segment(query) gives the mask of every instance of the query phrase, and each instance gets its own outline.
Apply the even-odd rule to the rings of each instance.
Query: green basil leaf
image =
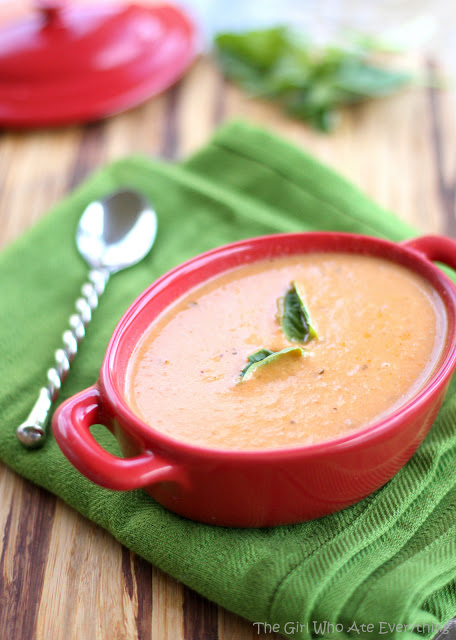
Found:
[[[293,353],[296,355],[302,356],[306,354],[303,349],[299,347],[289,347],[277,352],[274,352],[268,349],[261,349],[248,356],[249,363],[247,365],[240,373],[241,381],[247,380],[259,367],[273,362],[289,353]]]
[[[287,29],[283,27],[276,27],[262,30],[255,30],[240,34],[234,33],[224,33],[218,34],[215,38],[215,42],[219,50],[230,53],[233,58],[235,57],[263,72],[271,68],[281,57],[288,46],[288,36]]]
[[[385,96],[396,91],[406,84],[412,81],[412,75],[404,72],[385,69],[365,64],[349,64],[341,67],[334,79],[334,85],[361,98],[372,98]]]
[[[278,303],[279,311],[279,316],[283,332],[287,340],[294,342],[306,342],[312,339],[318,339],[318,334],[312,323],[309,313],[306,306],[303,293],[300,289],[295,281],[293,281],[290,288],[283,298],[279,299]]]

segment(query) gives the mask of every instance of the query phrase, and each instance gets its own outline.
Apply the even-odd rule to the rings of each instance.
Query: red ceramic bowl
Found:
[[[156,500],[169,509],[188,518],[213,524],[248,527],[277,525],[313,519],[341,509],[362,499],[384,484],[408,461],[427,434],[439,409],[456,363],[456,287],[431,261],[436,259],[456,269],[456,242],[444,237],[424,237],[398,244],[375,238],[341,233],[297,233],[261,237],[243,241],[212,250],[177,267],[152,284],[130,307],[120,321],[110,341],[97,383],[66,401],[54,415],[53,428],[56,439],[64,453],[77,469],[95,483],[116,490],[143,488]],[[446,342],[431,378],[413,398],[391,414],[364,428],[334,439],[313,445],[273,450],[245,451],[219,450],[192,445],[170,438],[146,424],[131,411],[124,398],[125,377],[130,354],[153,319],[172,302],[191,288],[220,273],[236,266],[264,258],[317,251],[346,252],[378,256],[403,265],[424,277],[439,293],[445,304],[448,322]],[[116,457],[102,449],[89,432],[94,423],[104,424],[117,438],[125,458]]]

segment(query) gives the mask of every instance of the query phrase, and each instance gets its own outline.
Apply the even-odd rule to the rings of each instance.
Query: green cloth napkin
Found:
[[[355,506],[313,522],[263,529],[219,528],[186,520],[164,509],[140,490],[128,493],[112,492],[90,483],[67,462],[51,436],[42,450],[28,452],[16,440],[15,431],[33,405],[87,272],[87,268],[75,249],[74,232],[80,214],[89,201],[123,185],[140,188],[153,200],[159,217],[159,231],[155,248],[142,263],[112,278],[61,392],[61,400],[94,383],[111,333],[125,309],[146,286],[173,266],[207,249],[246,237],[278,232],[320,229],[367,233],[399,241],[417,232],[369,200],[346,181],[299,150],[265,132],[237,123],[224,127],[204,149],[178,167],[136,156],[117,162],[95,174],[30,231],[0,255],[0,458],[23,476],[53,492],[77,510],[112,533],[123,544],[210,599],[257,623],[254,630],[262,631],[264,622],[278,624],[280,632],[294,638],[315,637],[315,626],[327,624],[323,637],[404,638],[433,637],[435,629],[456,614],[456,474],[456,399],[454,383],[432,430],[414,457],[385,487]]]

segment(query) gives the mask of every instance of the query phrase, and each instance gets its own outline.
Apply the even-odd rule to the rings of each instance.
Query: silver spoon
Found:
[[[47,373],[48,381],[46,386],[41,389],[38,399],[27,419],[17,428],[17,437],[26,448],[38,448],[45,442],[46,428],[51,408],[57,397],[89,322],[111,274],[135,264],[144,258],[154,244],[157,227],[157,218],[155,212],[142,194],[132,190],[126,189],[116,192],[101,200],[92,202],[85,210],[80,220],[76,235],[76,242],[79,252],[91,268],[88,282],[82,286],[82,296],[76,302],[76,313],[70,317],[68,330],[63,333],[63,347],[55,351],[55,364]]]

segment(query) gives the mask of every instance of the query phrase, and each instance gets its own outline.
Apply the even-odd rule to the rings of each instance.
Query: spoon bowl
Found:
[[[54,367],[47,371],[48,383],[41,389],[38,399],[28,417],[17,429],[17,438],[27,448],[37,448],[43,445],[46,435],[46,428],[52,406],[58,396],[62,384],[67,374],[95,309],[109,279],[110,275],[137,263],[148,254],[154,243],[157,230],[157,218],[155,212],[143,194],[131,189],[122,189],[89,204],[80,219],[76,234],[76,244],[79,252],[91,269],[88,282],[81,287],[82,296],[76,301],[76,313],[71,316],[69,322],[70,328],[63,333],[63,347],[56,351]]]
[[[122,190],[114,193],[102,200],[93,202],[86,208],[80,220],[76,235],[76,242],[79,252],[92,269],[107,269],[111,274],[141,261],[149,251],[155,239],[157,227],[157,219],[155,213],[144,196],[138,192],[130,190]]]

